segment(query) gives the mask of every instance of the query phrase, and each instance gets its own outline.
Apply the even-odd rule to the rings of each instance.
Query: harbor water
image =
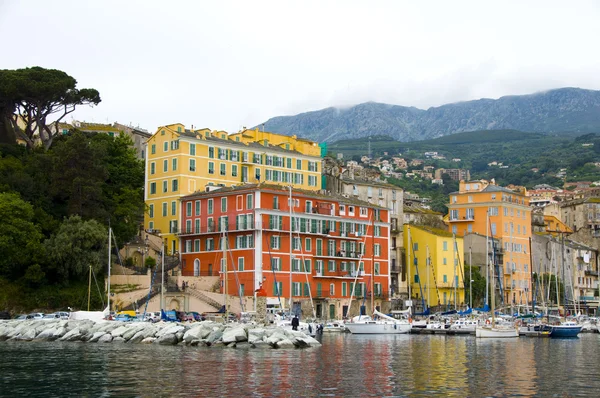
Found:
[[[331,396],[335,397],[448,396],[472,397],[487,396],[529,396],[552,397],[584,396],[597,397],[600,393],[600,334],[584,334],[575,339],[524,338],[499,340],[475,338],[471,336],[403,335],[365,336],[345,334],[323,336],[323,346],[318,348],[282,350],[237,349],[133,344],[98,344],[63,342],[0,342],[0,396],[57,397],[147,397],[151,396],[236,397],[308,397]]]

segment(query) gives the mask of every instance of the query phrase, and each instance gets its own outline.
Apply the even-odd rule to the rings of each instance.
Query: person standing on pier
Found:
[[[292,330],[298,331],[299,321],[298,317],[297,315],[291,320]]]

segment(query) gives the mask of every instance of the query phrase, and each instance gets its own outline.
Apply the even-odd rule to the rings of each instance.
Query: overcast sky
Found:
[[[33,1],[0,0],[0,30],[1,46],[0,69],[12,69],[35,65],[63,70],[78,80],[78,87],[98,88],[103,102],[96,108],[83,107],[73,115],[77,120],[130,123],[154,132],[158,126],[176,122],[232,132],[266,121],[269,117],[295,114],[331,106],[345,106],[372,101],[427,108],[453,102],[528,93],[567,86],[600,90],[600,2],[594,1],[338,1],[106,1]]]

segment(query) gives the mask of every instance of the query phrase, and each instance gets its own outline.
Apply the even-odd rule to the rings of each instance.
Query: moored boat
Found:
[[[477,326],[475,330],[476,336],[478,338],[510,338],[519,337],[519,331],[516,327],[512,326],[502,326],[498,325],[486,324],[487,325]]]
[[[396,319],[388,316],[377,311],[374,311],[374,315],[379,319],[375,319],[369,316],[354,317],[352,321],[345,324],[346,328],[353,334],[402,334],[409,333],[411,329],[411,325],[407,319]]]
[[[582,330],[582,326],[572,321],[568,321],[562,323],[558,325],[551,325],[550,337],[555,338],[568,338],[577,337]]]

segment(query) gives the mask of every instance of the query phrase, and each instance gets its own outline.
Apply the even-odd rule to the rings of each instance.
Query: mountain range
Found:
[[[401,141],[415,141],[440,137],[460,132],[483,130],[496,130],[511,129],[529,132],[556,133],[568,132],[575,133],[587,133],[600,132],[600,91],[575,88],[561,88],[527,95],[504,96],[498,99],[484,99],[448,104],[423,110],[419,108],[371,102],[364,103],[346,108],[338,108],[332,107],[291,116],[273,117],[264,123],[264,130],[287,135],[294,135],[320,142],[333,142],[341,139],[358,138],[379,135],[386,135]]]

